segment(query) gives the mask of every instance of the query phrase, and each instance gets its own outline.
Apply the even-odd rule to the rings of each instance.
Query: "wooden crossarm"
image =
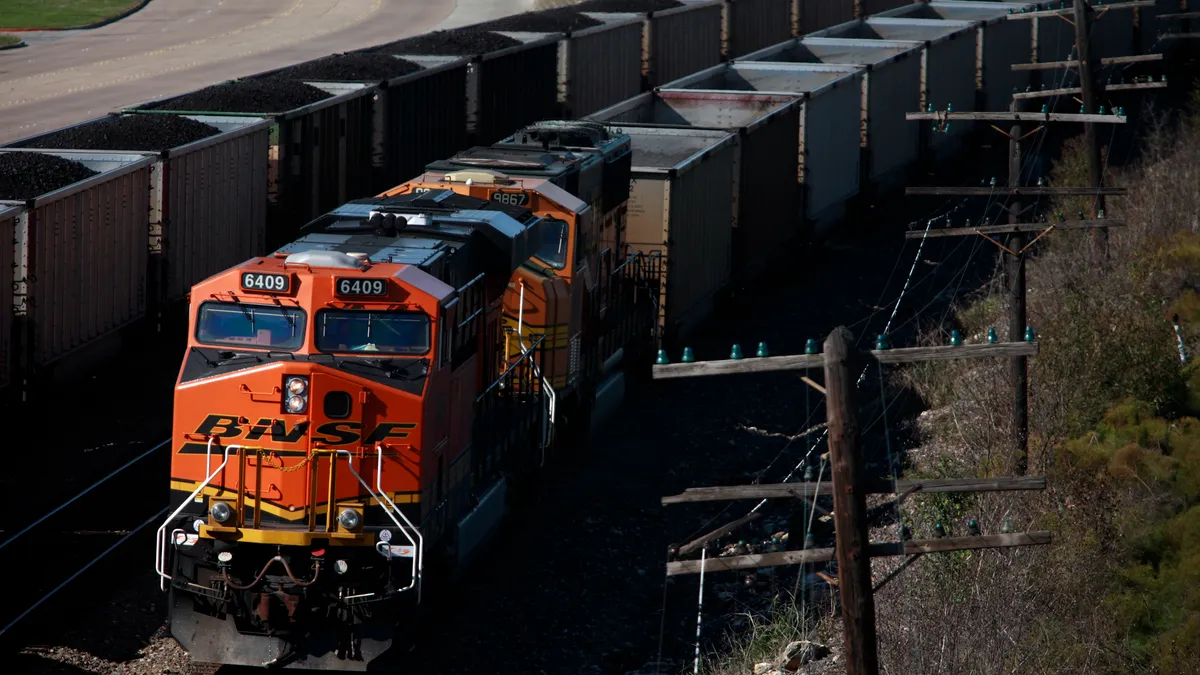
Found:
[[[824,367],[824,356],[820,354],[771,357],[759,357],[658,365],[653,366],[652,375],[655,380],[695,377],[804,370]],[[896,364],[969,358],[1032,356],[1038,352],[1038,343],[1034,342],[987,343],[956,346],[916,347],[876,350],[860,353],[865,359],[883,364]]]
[[[1102,220],[1067,221],[1048,223],[1024,223],[957,228],[930,228],[927,232],[923,230],[914,230],[906,231],[905,235],[906,239],[915,239],[957,236],[1011,234],[1021,232],[1040,232],[1052,227],[1057,230],[1086,229],[1092,229],[1106,227],[1121,227],[1125,225],[1124,221],[1119,220],[1100,219]]]
[[[1063,187],[1020,187],[1016,188],[1000,187],[908,187],[905,191],[906,196],[964,196],[997,197],[1006,195],[1038,197],[1053,196],[1121,196],[1127,194],[1127,189],[1123,188]]]
[[[1030,532],[962,537],[949,537],[901,542],[871,543],[868,554],[872,557],[925,554],[929,553],[1052,544],[1053,534],[1047,531]],[[709,558],[703,561],[699,560],[673,561],[666,564],[666,576],[675,576],[700,573],[702,566],[705,573],[827,562],[834,559],[835,548],[821,548],[771,553]]]
[[[833,488],[830,483],[797,482],[799,483],[762,484],[689,488],[682,493],[663,497],[660,502],[664,505],[670,505],[717,501],[776,499],[811,499],[815,496],[827,496],[832,494]],[[904,494],[919,488],[920,493],[977,492],[1041,490],[1046,488],[1046,477],[1028,476],[1012,477],[935,479],[905,479],[867,483],[866,488],[869,494]]]

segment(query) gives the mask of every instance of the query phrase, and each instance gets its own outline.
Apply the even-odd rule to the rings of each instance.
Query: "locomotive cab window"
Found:
[[[568,227],[567,222],[547,216],[541,240],[538,244],[534,254],[537,258],[555,269],[563,269],[567,263],[568,247]]]
[[[319,350],[326,352],[364,352],[403,355],[416,355],[428,353],[431,346],[431,322],[428,316],[420,312],[398,311],[322,310],[317,314],[316,345]]]
[[[197,318],[196,338],[200,343],[292,351],[303,346],[306,321],[306,314],[300,309],[270,305],[206,302],[200,306]]]

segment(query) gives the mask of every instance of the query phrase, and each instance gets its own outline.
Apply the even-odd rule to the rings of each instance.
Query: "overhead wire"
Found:
[[[891,332],[901,304],[905,296],[912,286],[912,279],[916,268],[919,263],[924,246],[933,222],[939,218],[927,219],[925,232],[921,239],[912,265],[890,314],[882,334],[886,335]],[[867,428],[869,429],[882,418],[884,426],[884,438],[888,460],[889,472],[898,470],[893,452],[887,415],[888,410],[899,400],[899,395],[889,403],[886,394],[886,386],[882,370],[882,365],[879,365],[879,372],[881,407],[880,417],[873,421]],[[1035,142],[1032,151],[1022,159],[1022,165],[1018,175],[1024,176],[1036,167],[1040,153],[1046,141],[1048,133],[1041,133]],[[814,412],[809,403],[809,395],[806,389],[806,408],[809,412],[804,425],[788,441],[768,466],[758,473],[755,479],[755,484],[791,446],[800,432],[809,427]],[[951,297],[957,297],[962,282],[965,278],[967,270],[981,246],[980,240],[976,240],[967,261],[959,271],[951,278],[955,280],[943,288],[943,292],[951,285],[955,285],[955,290]],[[807,463],[812,454],[829,433],[826,428],[816,441],[810,441],[810,447],[801,460],[787,475],[782,482],[789,482],[798,469]],[[914,313],[911,317],[897,326],[897,328],[904,327],[915,321],[943,295],[939,293],[934,296],[932,300]],[[807,549],[807,538],[811,530],[816,511],[815,507],[818,494],[814,492],[813,501],[813,507],[810,512],[805,528],[805,541],[803,545]],[[881,292],[880,299],[882,298],[895,275],[902,254],[897,257]],[[987,214],[997,200],[995,190],[988,197],[988,201],[983,210],[981,220],[986,220]],[[858,321],[855,325],[869,323],[881,310],[877,301],[874,310],[865,318]],[[1007,190],[1000,205],[1002,213],[1008,210],[1009,202],[1013,197],[1012,192]],[[1056,88],[1061,89],[1071,74],[1071,69],[1064,69],[1063,73]],[[817,482],[817,492],[819,492],[819,486],[824,474],[825,464],[822,460],[820,464],[820,472]],[[939,323],[942,328],[952,308],[953,300]],[[897,520],[902,524],[902,514],[899,501],[897,499]],[[749,513],[754,513],[768,501],[764,499],[757,504]],[[936,276],[936,270],[917,283],[919,285]],[[857,383],[860,386],[864,380],[868,371],[864,369]],[[1057,103],[1061,95],[1056,95],[1051,101],[1050,107]],[[1040,194],[1033,205],[1035,210],[1042,200]],[[708,524],[727,511],[728,505],[719,515],[710,520]],[[699,626],[698,624],[697,641],[697,651],[699,648]],[[861,333],[856,341],[860,343],[865,333]],[[951,209],[950,213],[956,212],[962,204]],[[802,575],[798,575],[797,586],[801,581]],[[1104,164],[1107,169],[1108,158],[1106,155]],[[963,244],[961,243],[954,248],[955,252]],[[1099,200],[1098,192],[1094,199]],[[1115,139],[1115,127],[1112,135]],[[949,218],[947,213],[943,218]]]

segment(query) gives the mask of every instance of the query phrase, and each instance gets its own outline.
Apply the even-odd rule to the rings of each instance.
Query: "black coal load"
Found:
[[[0,152],[0,200],[27,200],[59,189],[93,176],[98,173],[77,162],[51,155],[28,152]]]
[[[424,55],[465,55],[482,54],[497,51],[522,44],[519,40],[484,30],[470,29],[456,29],[429,33],[386,44],[371,50],[376,53]]]
[[[583,12],[642,12],[659,11],[683,6],[683,3],[673,0],[585,0],[585,2],[572,6],[573,10]]]
[[[602,22],[582,14],[572,8],[561,8],[559,9],[525,13],[506,17],[474,26],[474,28],[496,31],[551,32],[571,32],[602,25]]]
[[[112,116],[99,122],[63,130],[19,144],[19,147],[52,149],[117,150],[140,151],[164,151],[219,134],[220,130],[212,126],[181,116],[162,114]]]
[[[349,82],[377,82],[391,79],[422,70],[421,65],[383,53],[360,53],[337,54],[297,65],[275,73],[269,77],[296,80],[315,80]]]
[[[257,80],[239,80],[212,86],[168,100],[146,105],[142,109],[206,112],[245,113],[279,113],[288,111],[329,98],[332,94],[302,82],[284,78],[271,77]]]

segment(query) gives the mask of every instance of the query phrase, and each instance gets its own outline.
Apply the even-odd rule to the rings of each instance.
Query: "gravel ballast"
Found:
[[[273,77],[259,80],[241,80],[216,85],[172,99],[147,105],[143,109],[205,112],[246,113],[282,113],[332,97],[329,93],[299,81]]]
[[[437,31],[386,44],[371,51],[378,53],[424,55],[467,55],[487,53],[497,51],[522,44],[519,40],[484,30],[468,29],[457,29],[445,31]]]
[[[0,199],[9,200],[27,200],[51,192],[93,176],[98,173],[77,162],[46,154],[25,152],[0,152]]]
[[[642,12],[659,11],[683,6],[683,3],[673,0],[586,0],[585,2],[575,5],[571,9],[582,12]]]
[[[337,54],[297,65],[276,73],[271,77],[295,80],[302,79],[353,82],[368,81],[375,82],[391,79],[422,70],[421,65],[389,55],[378,53],[354,53],[352,54]]]
[[[221,132],[217,128],[188,118],[174,115],[129,115],[118,117],[112,117],[96,123],[62,130],[34,140],[21,143],[19,147],[51,149],[118,150],[135,151],[161,151],[177,147],[216,135]]]
[[[549,32],[565,32],[576,31],[601,25],[602,22],[582,14],[572,8],[563,8],[539,12],[530,12],[502,18],[481,24],[475,28],[497,31]]]

